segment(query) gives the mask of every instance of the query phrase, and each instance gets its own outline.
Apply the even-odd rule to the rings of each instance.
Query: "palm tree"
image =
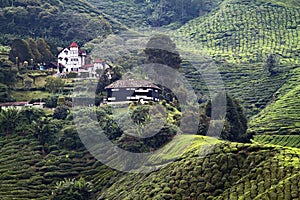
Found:
[[[0,122],[1,132],[4,132],[6,136],[15,132],[15,129],[17,125],[18,121],[20,117],[20,110],[19,110],[15,108],[11,108],[7,109],[1,110],[0,115]]]

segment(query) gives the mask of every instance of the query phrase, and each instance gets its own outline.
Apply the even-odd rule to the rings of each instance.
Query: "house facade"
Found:
[[[141,101],[142,102],[149,101],[158,102],[160,101],[160,97],[161,89],[156,85],[148,81],[142,80],[119,80],[115,82],[106,87],[105,88],[107,92],[107,104],[122,104]]]
[[[109,70],[110,68],[110,67],[106,62],[106,61],[98,59],[95,59],[94,63],[92,64],[87,64],[83,66],[81,66],[79,72],[82,74],[86,73],[87,74],[86,76],[90,78],[94,78],[99,77],[100,74],[97,72],[99,72],[98,70],[102,71]]]
[[[64,48],[58,55],[58,70],[60,73],[77,72],[79,71],[80,67],[84,66],[86,64],[86,60],[87,54],[85,50],[79,48],[78,44],[75,42],[73,42],[68,48]]]
[[[74,72],[78,73],[79,77],[88,78],[96,78],[100,75],[98,70],[109,71],[111,68],[107,63],[106,61],[99,59],[95,59],[93,63],[92,61],[91,63],[90,58],[87,54],[86,50],[80,49],[77,43],[73,42],[68,48],[64,48],[58,55],[58,62],[56,63],[51,63],[51,65],[56,66],[58,74],[63,75],[67,73]]]

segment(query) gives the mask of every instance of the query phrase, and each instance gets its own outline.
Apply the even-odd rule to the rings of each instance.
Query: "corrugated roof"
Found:
[[[111,84],[106,87],[105,88],[105,89],[122,88],[152,88],[161,89],[158,86],[148,81],[144,80],[134,80],[130,79],[132,80],[119,80]]]

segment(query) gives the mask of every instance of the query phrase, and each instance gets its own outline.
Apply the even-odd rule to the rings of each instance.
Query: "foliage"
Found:
[[[265,66],[264,66],[266,71],[269,73],[270,73],[271,76],[275,74],[276,72],[275,73],[274,69],[278,64],[279,62],[276,56],[277,55],[271,54],[270,54],[265,61]]]
[[[114,66],[116,67],[112,67],[112,69],[107,69],[99,73],[100,76],[99,77],[98,84],[97,82],[96,94],[101,94],[105,91],[105,87],[114,82],[120,79],[121,79],[122,75],[122,67],[118,66]],[[112,74],[110,78],[108,73]]]
[[[57,106],[58,96],[52,96],[47,98],[45,103],[45,107],[50,108],[56,108]]]
[[[47,77],[46,80],[46,84],[45,86],[46,90],[54,94],[57,93],[62,93],[65,83],[65,82],[62,78],[58,77]]]
[[[68,117],[69,112],[69,108],[65,105],[61,105],[57,107],[56,107],[53,114],[53,119],[58,119],[62,120],[66,119],[67,115]]]
[[[4,60],[0,60],[0,97],[0,102],[4,102],[9,101],[12,99],[10,95],[11,88],[15,85],[16,81],[16,75],[17,71],[16,69],[11,62]]]
[[[15,133],[15,130],[18,124],[20,116],[20,110],[13,108],[12,109],[8,109],[6,110],[2,109],[0,113],[1,134],[2,133],[4,133],[6,135],[12,134]]]
[[[180,67],[181,62],[182,62],[179,54],[176,49],[176,44],[171,40],[169,36],[165,35],[154,35],[149,41],[145,50],[144,51],[147,57],[147,63],[155,63],[159,64],[166,65],[175,69]]]
[[[252,135],[247,133],[247,119],[244,113],[242,108],[238,102],[238,101],[234,99],[230,96],[226,94],[226,108],[225,125],[220,136],[220,138],[234,142],[250,142],[250,139],[252,139]],[[212,101],[220,101],[217,99],[223,97],[219,95],[212,100],[207,103],[206,108],[206,113],[208,117],[211,117],[211,109]]]
[[[57,143],[58,143],[60,148],[62,149],[73,150],[81,149],[83,146],[83,145],[78,135],[78,133],[76,127],[73,125],[66,125],[59,133],[59,137],[56,139],[58,140]]]
[[[98,36],[105,36],[111,32],[111,27],[110,25],[100,12],[84,0],[77,1],[76,3],[70,3],[63,0],[55,1],[26,0],[19,0],[17,1],[12,1],[9,3],[1,1],[0,9],[1,15],[0,20],[1,24],[0,28],[1,32],[0,43],[10,44],[13,39],[22,37],[24,38],[28,37],[37,38],[47,38],[48,42],[56,44],[56,46],[69,44],[72,41],[77,41],[81,44]]]
[[[16,39],[12,41],[12,44],[11,49],[9,53],[9,59],[17,65],[19,66],[21,64],[19,63],[28,62],[31,67],[36,63],[47,63],[51,61],[53,61],[54,57],[51,51],[50,52],[50,47],[46,42],[44,39],[40,38],[37,42],[31,38],[29,38],[28,41],[23,39]]]
[[[64,180],[57,183],[52,195],[51,200],[74,200],[72,199],[81,200],[89,200],[93,199],[92,187],[91,183],[86,181],[82,178],[78,179],[80,180],[70,179],[64,179]]]
[[[11,46],[11,50],[9,54],[9,59],[17,65],[19,66],[19,63],[24,63],[22,62],[29,61],[32,57],[33,59],[33,55],[29,45],[27,41],[22,39],[17,39],[13,41]]]
[[[95,0],[88,0],[97,6],[101,10],[105,13],[113,17],[118,20],[122,23],[132,28],[137,27],[145,27],[149,26],[156,27],[163,26],[171,24],[175,24],[175,27],[188,21],[196,17],[204,15],[211,10],[222,1],[220,0],[189,0],[185,1],[179,0],[135,0],[121,1],[105,0],[100,2]]]

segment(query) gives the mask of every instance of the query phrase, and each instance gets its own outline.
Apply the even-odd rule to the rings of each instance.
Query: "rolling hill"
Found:
[[[292,71],[293,75],[289,81],[274,94],[273,99],[264,110],[263,110],[249,122],[249,132],[276,134],[284,135],[287,134],[299,134],[300,128],[300,118],[299,103],[300,91],[299,78],[300,72],[298,68]]]
[[[196,49],[201,49],[206,52],[214,58],[218,60],[224,60],[235,63],[247,63],[264,62],[268,54],[275,54],[279,56],[282,63],[290,63],[299,64],[300,32],[299,3],[293,3],[293,1],[272,1],[254,0],[250,1],[228,0],[224,0],[222,4],[206,15],[200,17],[190,21],[177,30],[176,37],[178,37],[178,43],[187,38]],[[186,45],[183,42],[182,46]]]
[[[87,0],[96,6],[100,10],[104,13],[112,17],[117,20],[121,23],[131,28],[135,28],[156,27],[167,26],[170,28],[176,28],[188,21],[192,19],[210,12],[212,10],[224,0],[188,0],[184,1],[178,0],[169,0],[165,1],[155,0],[131,0],[123,1],[105,0],[101,1],[93,0]]]
[[[218,64],[218,68],[225,83],[227,91],[240,101],[243,105],[248,116],[252,117],[261,111],[274,100],[274,94],[279,91],[287,92],[296,89],[297,83],[290,85],[290,79],[295,79],[299,67],[300,39],[299,3],[292,1],[270,1],[258,0],[248,1],[226,0],[210,12],[205,15],[189,21],[177,30],[172,35],[178,46],[186,51],[198,52],[198,56],[202,54],[211,56]],[[191,67],[187,65],[185,70],[183,70],[189,80],[198,91],[203,87],[203,83]],[[271,54],[275,56],[277,60],[274,68],[275,74],[270,74],[266,68],[266,60]],[[292,96],[291,98],[281,100],[287,105],[293,105],[295,100]],[[273,127],[266,119],[257,125]],[[272,116],[272,111],[268,108],[264,115],[267,115],[269,120]],[[276,110],[279,117],[282,113],[277,108]],[[281,110],[287,113],[292,112],[289,110]],[[286,120],[281,120],[283,124]]]
[[[112,170],[95,160],[85,149],[68,151],[61,151],[54,145],[49,147],[51,151],[47,156],[41,156],[41,149],[35,137],[29,136],[10,136],[5,138],[1,137],[1,158],[0,193],[1,199],[7,200],[14,199],[49,199],[56,183],[65,178],[76,177],[83,177],[94,185],[94,190],[98,195],[98,199],[135,199],[139,198],[148,199],[239,199],[272,199],[276,198],[295,199],[299,193],[299,149],[286,148],[277,146],[250,144],[229,143],[211,138],[196,135],[191,145],[182,156],[162,169],[145,174],[123,173]],[[181,141],[191,141],[186,137],[192,137],[183,135],[176,138]],[[168,157],[165,151],[161,156]]]

